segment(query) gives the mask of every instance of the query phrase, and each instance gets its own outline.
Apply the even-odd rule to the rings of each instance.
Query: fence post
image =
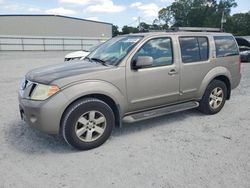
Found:
[[[44,51],[46,51],[45,46],[45,38],[41,39],[43,40],[43,45]]]
[[[63,51],[65,51],[64,42],[64,38],[62,39],[63,45]]]
[[[24,45],[23,38],[21,38],[22,51],[24,51]]]

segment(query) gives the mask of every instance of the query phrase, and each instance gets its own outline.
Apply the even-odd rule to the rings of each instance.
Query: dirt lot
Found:
[[[187,111],[137,123],[125,125],[122,129],[116,129],[109,140],[102,146],[93,150],[80,152],[71,148],[58,136],[51,136],[32,129],[20,120],[18,106],[17,94],[19,81],[28,70],[45,65],[59,63],[63,63],[63,57],[65,53],[59,52],[28,52],[24,53],[0,53],[0,147],[0,187],[44,187],[89,187],[93,188],[102,187],[129,188],[166,187],[198,187],[238,187],[250,187],[250,64],[242,64],[242,72],[243,76],[240,86],[232,92],[232,97],[219,114],[211,116],[205,116],[194,110]]]

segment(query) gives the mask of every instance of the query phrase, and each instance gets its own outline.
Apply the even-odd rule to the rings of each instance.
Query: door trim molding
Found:
[[[160,95],[152,97],[149,97],[141,99],[136,99],[131,101],[132,105],[133,104],[146,101],[150,100],[154,100],[158,99],[172,96],[177,95],[179,95],[179,92],[171,92],[173,93],[163,94],[165,95]]]

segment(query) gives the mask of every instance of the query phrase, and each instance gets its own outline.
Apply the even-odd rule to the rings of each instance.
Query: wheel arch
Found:
[[[117,127],[121,127],[121,122],[122,124],[121,117],[121,112],[119,104],[116,104],[115,100],[109,96],[108,96],[104,94],[96,93],[92,93],[94,94],[87,94],[79,97],[75,99],[68,104],[64,110],[60,119],[60,133],[61,131],[61,124],[62,126],[63,119],[67,111],[70,107],[71,106],[80,101],[87,98],[93,98],[98,99],[104,102],[108,105],[109,105],[113,112],[115,117],[115,126]]]
[[[218,76],[213,79],[214,80],[219,80],[225,83],[225,84],[227,88],[227,95],[226,99],[229,100],[231,95],[231,85],[230,81],[226,76],[222,75],[220,76]]]
[[[75,83],[66,87],[62,90],[63,93],[67,99],[67,101],[64,106],[61,112],[60,123],[60,130],[61,128],[61,124],[66,111],[69,107],[69,106],[78,101],[83,99],[84,98],[96,98],[108,104],[112,109],[114,113],[116,122],[116,126],[120,127],[121,125],[121,120],[120,120],[126,109],[126,106],[127,102],[124,90],[108,82],[101,80],[88,80],[83,82]]]
[[[199,89],[199,94],[198,92],[199,97],[197,97],[201,99],[204,94],[206,89],[210,83],[214,80],[219,80],[225,83],[225,84],[227,88],[227,98],[229,101],[231,94],[231,81],[232,77],[230,72],[224,67],[217,67],[209,71],[203,80],[201,85]]]

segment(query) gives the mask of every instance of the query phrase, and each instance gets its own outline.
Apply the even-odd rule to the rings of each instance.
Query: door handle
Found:
[[[176,69],[171,69],[168,73],[169,75],[173,75],[177,74],[177,73]]]

